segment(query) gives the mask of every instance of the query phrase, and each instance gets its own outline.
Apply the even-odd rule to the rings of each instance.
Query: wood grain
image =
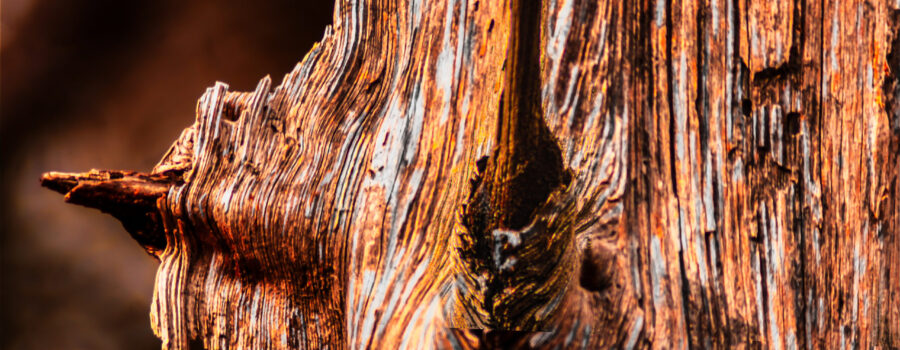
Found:
[[[550,0],[539,2],[339,0],[327,34],[277,86],[266,76],[254,92],[234,92],[219,82],[198,101],[196,123],[185,130],[150,174],[128,173],[127,177],[154,184],[149,197],[120,186],[111,199],[129,195],[154,199],[155,208],[139,207],[159,225],[139,225],[143,236],[166,238],[161,252],[151,319],[164,348],[183,349],[199,341],[207,348],[762,348],[900,348],[900,88],[900,5],[886,1],[616,1]],[[120,179],[48,174],[45,185],[70,195],[85,184]]]

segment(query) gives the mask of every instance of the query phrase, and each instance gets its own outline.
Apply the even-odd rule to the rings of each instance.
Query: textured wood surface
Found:
[[[209,88],[197,104],[197,123],[185,130],[152,173],[45,174],[44,183],[74,202],[109,210],[111,202],[83,201],[84,189],[104,189],[135,198],[126,227],[160,261],[150,318],[166,349],[201,343],[208,348],[476,348],[480,347],[589,348],[900,348],[900,236],[900,4],[887,1],[619,1],[546,0],[538,14],[536,2],[339,0],[324,39],[276,86],[266,77],[253,92],[231,92],[224,83]]]

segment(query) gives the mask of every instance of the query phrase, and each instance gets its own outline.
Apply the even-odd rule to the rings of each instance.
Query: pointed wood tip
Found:
[[[40,182],[41,186],[52,190],[62,194],[66,194],[76,187],[78,183],[77,173],[47,172],[41,175]]]
[[[54,171],[43,173],[40,180],[41,186],[55,191],[62,194],[66,194],[74,190],[79,184],[88,183],[96,184],[107,181],[124,178],[124,177],[134,175],[140,176],[141,174],[135,172],[123,171],[112,171],[92,169],[88,172],[77,173],[57,172]]]

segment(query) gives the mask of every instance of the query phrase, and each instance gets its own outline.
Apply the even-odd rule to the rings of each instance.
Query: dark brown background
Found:
[[[91,168],[149,170],[183,129],[193,122],[196,99],[217,80],[229,83],[234,90],[252,90],[259,79],[269,73],[276,83],[302,58],[332,20],[331,1],[182,1],[97,1],[3,0],[0,10],[2,24],[0,90],[0,210],[2,278],[0,293],[2,324],[0,348],[7,349],[152,349],[160,347],[149,326],[149,308],[157,263],[133,242],[117,221],[94,210],[64,204],[60,195],[38,187],[38,177],[45,171],[85,171]]]

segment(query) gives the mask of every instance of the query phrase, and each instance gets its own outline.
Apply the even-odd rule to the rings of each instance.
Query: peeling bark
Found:
[[[222,82],[207,90],[197,105],[197,123],[186,129],[151,173],[98,171],[82,174],[47,173],[41,181],[73,203],[98,208],[119,218],[134,238],[160,261],[150,319],[165,348],[182,349],[201,342],[205,348],[488,348],[492,347],[575,348],[900,348],[900,118],[898,94],[900,8],[886,1],[642,1],[635,3],[572,0],[524,1],[339,1],[325,37],[276,87],[265,77],[254,92],[231,92]]]

